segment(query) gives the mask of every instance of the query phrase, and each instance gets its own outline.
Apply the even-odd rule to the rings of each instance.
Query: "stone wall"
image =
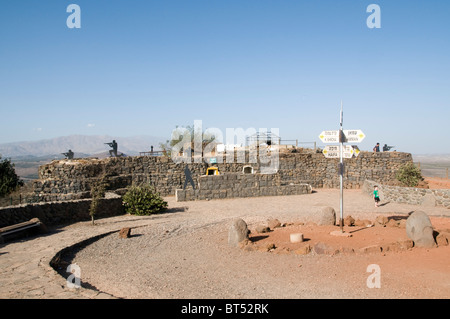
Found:
[[[384,185],[374,181],[366,180],[363,186],[363,191],[372,196],[373,194],[374,186],[377,185],[379,190],[380,197],[383,202],[389,201],[392,202],[402,203],[432,207],[437,206],[442,206],[450,209],[450,189],[426,189],[410,187],[404,187]]]
[[[183,201],[230,198],[241,197],[274,196],[287,195],[293,195],[308,194],[312,192],[312,187],[307,184],[296,184],[282,185],[280,176],[276,174],[253,174],[231,173],[225,173],[224,175],[210,176],[200,176],[198,186],[194,191],[188,183],[186,190],[180,189],[176,189],[176,201]]]
[[[166,157],[142,156],[126,157],[99,159],[82,159],[54,161],[39,168],[39,179],[34,182],[34,191],[41,201],[81,199],[88,198],[91,185],[102,177],[109,182],[109,190],[122,189],[134,183],[148,183],[155,187],[162,196],[175,195],[175,190],[183,188],[185,177],[184,169],[186,164],[182,163],[178,164]],[[309,184],[315,188],[339,188],[339,182],[338,169],[339,159],[326,159],[322,153],[310,153],[287,153],[279,154],[278,169],[275,174],[280,186],[292,184]],[[359,157],[345,160],[344,188],[361,188],[366,179],[387,183],[395,182],[395,174],[402,165],[412,161],[412,154],[397,152],[361,152]],[[249,154],[246,154],[247,163],[236,163],[237,155],[234,163],[221,163],[215,164],[221,173],[242,173],[244,166],[252,166],[254,173],[260,173],[266,166],[255,159],[250,163]],[[197,186],[200,178],[209,166],[209,158],[204,158],[203,162],[187,164]]]
[[[0,208],[0,228],[19,223],[24,222],[36,217],[47,226],[66,224],[81,221],[87,221],[91,219],[89,212],[91,201],[90,199],[84,199],[80,200],[76,200],[60,202],[55,202],[28,204],[17,205],[4,208]],[[121,197],[117,195],[106,198],[100,199],[100,204],[98,212],[94,219],[121,215],[125,213]]]

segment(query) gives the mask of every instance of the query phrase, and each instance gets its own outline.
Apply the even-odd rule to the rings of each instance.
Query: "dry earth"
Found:
[[[430,189],[450,189],[450,179],[443,178],[437,177],[424,177],[425,181],[427,182]]]
[[[349,238],[330,236],[330,231],[340,229],[336,226],[316,226],[310,223],[312,206],[332,206],[339,215],[339,191],[320,189],[309,195],[231,199],[210,201],[176,202],[173,197],[168,197],[169,206],[177,211],[152,217],[150,226],[132,228],[130,239],[120,239],[117,233],[106,236],[67,256],[67,261],[80,265],[82,285],[100,290],[122,298],[290,298],[450,298],[450,245],[427,249],[415,247],[411,249],[366,253],[359,253],[359,248],[377,244],[383,244],[407,239],[404,227],[345,227],[345,231],[353,235]],[[383,203],[381,207],[375,208],[372,199],[358,190],[345,190],[344,195],[344,213],[358,219],[374,220],[379,215],[404,220],[411,211],[424,210],[429,214],[435,229],[450,229],[450,210],[441,207],[429,208],[393,203]],[[230,247],[227,242],[228,230],[232,220],[238,217],[244,219],[252,231],[252,243],[261,247],[275,243],[275,249],[263,251],[256,249],[250,251],[236,247]],[[287,235],[293,232],[303,232],[307,241],[296,245],[323,243],[336,248],[347,247],[355,248],[355,252],[341,248],[339,253],[320,254],[313,251],[306,255],[296,255]],[[270,233],[256,234],[255,228],[273,218],[292,225],[275,229]],[[368,266],[374,264],[380,266],[381,288],[369,288],[366,282],[372,273],[367,271]],[[77,223],[70,227],[82,227]]]

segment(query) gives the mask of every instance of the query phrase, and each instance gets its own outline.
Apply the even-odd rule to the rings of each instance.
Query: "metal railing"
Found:
[[[146,152],[139,152],[139,156],[162,156],[164,155],[164,151],[150,151]]]

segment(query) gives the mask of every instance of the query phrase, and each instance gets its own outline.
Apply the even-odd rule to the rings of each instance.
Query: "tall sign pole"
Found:
[[[358,157],[360,151],[357,146],[349,145],[344,145],[344,143],[360,143],[365,138],[365,134],[360,129],[352,130],[343,130],[343,106],[341,100],[340,121],[340,130],[327,130],[322,132],[319,137],[325,144],[336,144],[334,145],[328,145],[324,148],[323,153],[326,158],[339,158],[340,199],[340,225],[341,233],[343,233],[343,209],[343,186],[344,164],[344,158],[349,158]]]
[[[343,130],[343,109],[342,100],[341,100],[340,121],[339,144],[340,142],[340,164],[339,168],[340,178],[340,228],[342,233],[343,231],[343,181],[344,167],[343,154],[344,148],[343,144],[345,139],[345,136]]]

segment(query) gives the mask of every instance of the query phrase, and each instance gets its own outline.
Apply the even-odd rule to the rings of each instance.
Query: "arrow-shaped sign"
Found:
[[[359,143],[365,138],[365,134],[360,130],[343,130],[346,138],[345,142],[352,143]]]
[[[327,145],[324,149],[322,153],[328,158],[339,158],[340,156],[340,146],[336,145],[337,146],[331,145]],[[343,151],[343,157],[346,158],[352,158],[352,157],[354,153],[353,147],[349,145],[345,145]]]
[[[343,130],[344,135],[345,137],[343,142],[355,143],[359,143],[365,138],[365,134],[360,130]],[[319,135],[319,137],[324,143],[339,143],[339,130],[329,130],[325,131],[321,131],[323,132]]]
[[[322,131],[322,132],[319,136],[320,139],[325,143],[339,143],[339,131],[337,130],[329,130],[327,131]]]

